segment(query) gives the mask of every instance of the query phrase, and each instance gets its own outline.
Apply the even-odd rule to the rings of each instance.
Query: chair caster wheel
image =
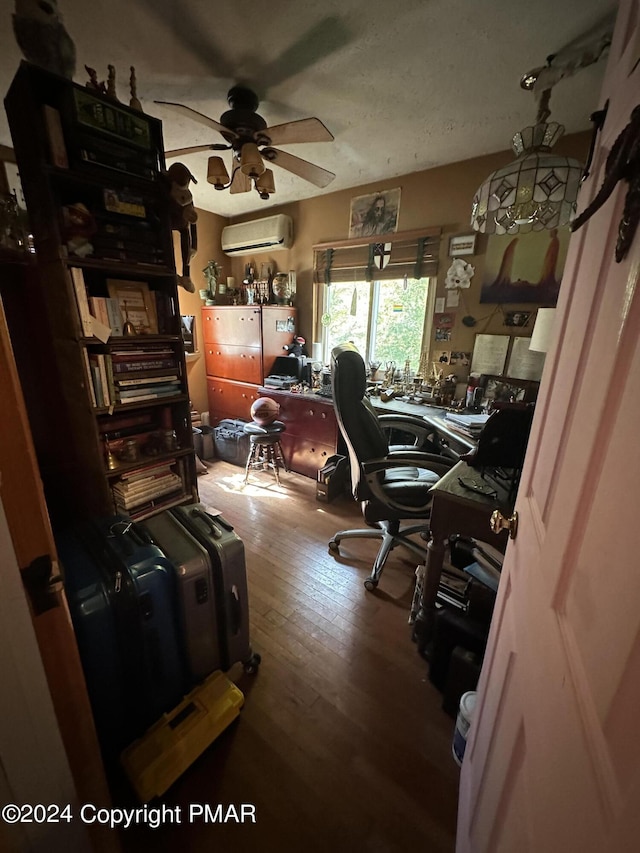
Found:
[[[372,591],[376,589],[378,585],[378,581],[371,578],[367,578],[364,582],[364,586],[367,591]]]
[[[337,552],[339,551],[339,540],[338,540],[333,539],[329,541],[328,546],[330,551]]]
[[[248,674],[255,674],[258,670],[259,666],[261,662],[261,657],[259,653],[254,653],[249,660],[244,663],[244,671]]]

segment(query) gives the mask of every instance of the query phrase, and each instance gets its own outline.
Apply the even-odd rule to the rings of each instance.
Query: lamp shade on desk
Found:
[[[540,308],[537,312],[536,318],[530,342],[529,349],[534,351],[547,353],[552,339],[556,308]]]

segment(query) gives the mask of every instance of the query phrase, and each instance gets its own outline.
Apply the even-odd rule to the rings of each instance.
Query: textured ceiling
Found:
[[[153,103],[154,98],[181,102],[217,120],[227,107],[226,93],[237,81],[252,85],[261,97],[259,112],[270,125],[312,116],[320,118],[335,136],[335,142],[281,146],[285,150],[335,172],[337,177],[324,191],[274,166],[276,194],[266,203],[254,192],[232,195],[227,191],[216,192],[206,181],[207,152],[181,157],[200,182],[193,189],[196,205],[229,217],[417,171],[506,149],[513,132],[534,121],[536,110],[534,95],[519,88],[520,76],[590,28],[616,3],[609,0],[350,0],[311,2],[239,0],[114,0],[95,2],[59,0],[59,8],[78,52],[76,82],[85,82],[84,64],[95,67],[103,80],[109,63],[117,66],[119,99],[127,102],[129,65],[137,67],[138,95],[145,111],[163,119],[166,149],[223,141],[217,133]],[[564,124],[568,132],[586,129],[597,102],[605,61],[600,62],[559,83],[552,92],[552,118]],[[0,85],[5,93],[21,57],[10,26],[13,1],[0,0]],[[0,124],[0,143],[11,144],[4,115]]]

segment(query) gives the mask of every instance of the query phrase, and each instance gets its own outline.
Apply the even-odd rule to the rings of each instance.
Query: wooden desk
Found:
[[[490,530],[489,521],[494,510],[498,509],[506,516],[512,515],[507,488],[496,486],[493,480],[483,480],[477,470],[463,462],[459,462],[432,487],[433,498],[431,506],[430,525],[431,538],[427,547],[426,570],[422,599],[414,628],[414,633],[420,651],[424,651],[432,635],[436,610],[436,600],[448,538],[455,533],[486,541],[504,553],[509,535],[504,531],[497,535]],[[479,494],[464,488],[459,482],[459,478],[493,487],[498,495],[496,499]]]
[[[437,446],[440,453],[456,461],[461,456],[475,449],[476,445],[475,441],[453,430],[445,419],[446,410],[441,408],[403,401],[394,399],[384,402],[378,397],[371,397],[370,402],[378,414],[392,414],[409,415],[421,418],[435,431],[432,439]]]

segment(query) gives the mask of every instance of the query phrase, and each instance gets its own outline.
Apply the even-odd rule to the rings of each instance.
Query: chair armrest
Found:
[[[380,473],[390,469],[412,467],[429,471],[439,476],[447,472],[451,466],[446,463],[442,463],[441,458],[430,454],[414,453],[410,451],[400,451],[381,458],[361,463],[361,470],[368,489],[373,497],[382,504],[400,513],[406,512],[409,517],[423,513],[427,519],[432,498],[431,486],[424,484],[424,502],[419,505],[403,503],[394,498],[382,488]]]
[[[420,468],[431,470],[440,476],[444,475],[453,467],[456,462],[440,455],[425,452],[408,450],[391,451],[386,458],[388,460],[399,461],[406,466],[408,464]]]
[[[379,424],[385,433],[393,429],[397,429],[409,434],[415,436],[417,445],[434,434],[436,432],[435,428],[420,417],[408,415],[390,414],[378,415]]]

